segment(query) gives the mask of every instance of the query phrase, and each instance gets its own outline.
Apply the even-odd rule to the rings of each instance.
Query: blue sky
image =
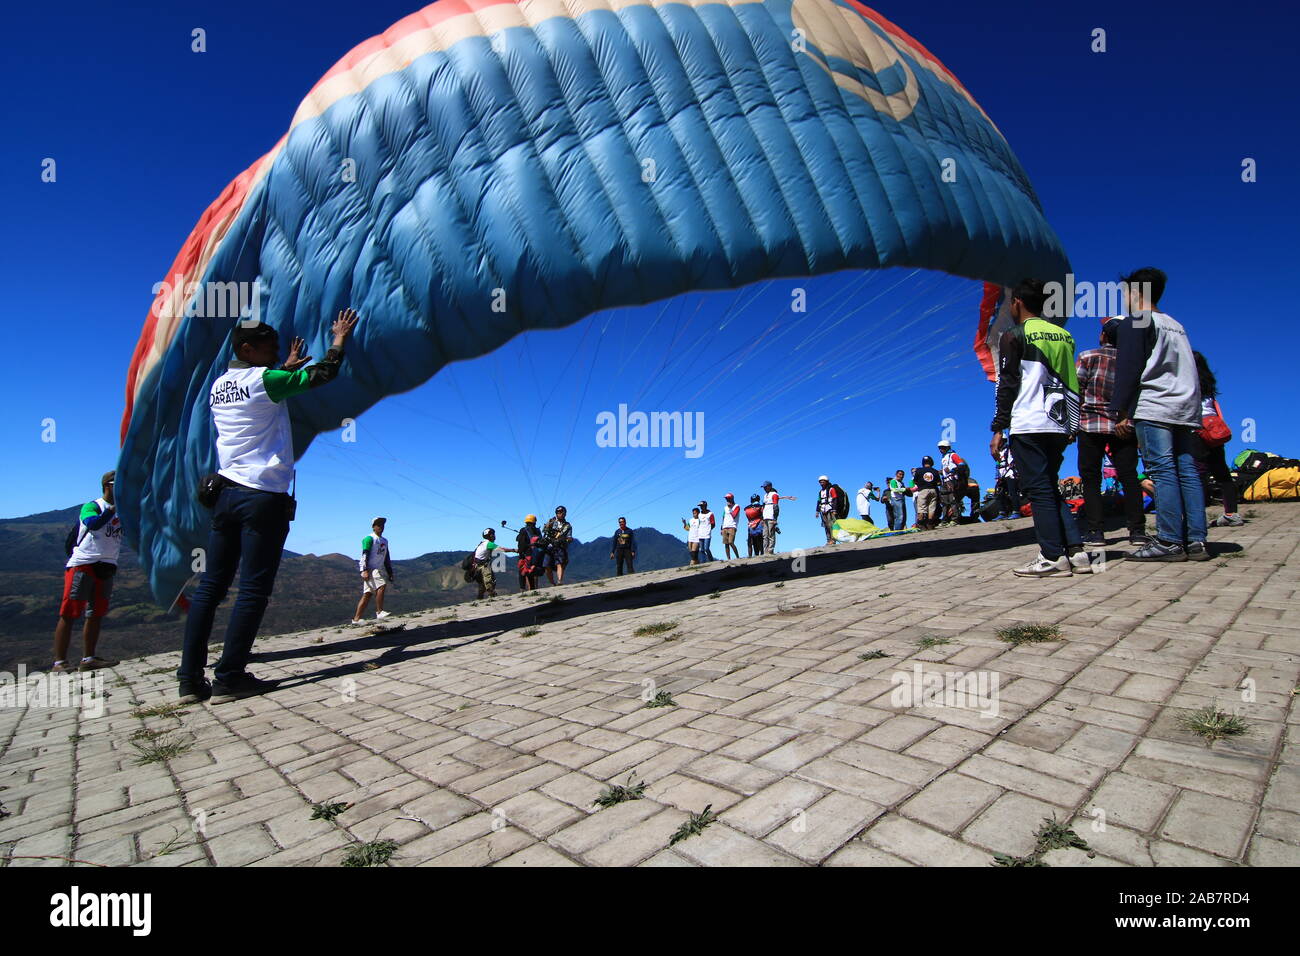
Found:
[[[452,367],[418,390],[386,400],[360,420],[355,443],[322,435],[300,463],[300,510],[287,547],[304,552],[353,551],[374,514],[385,513],[397,557],[472,546],[482,527],[567,505],[580,539],[610,533],[618,516],[672,533],[700,497],[716,505],[729,490],[745,501],[765,478],[799,498],[783,519],[783,548],[819,543],[811,503],[822,471],[851,490],[930,454],[948,418],[980,481],[992,482],[986,449],[993,394],[968,348],[977,316],[979,285],[942,275],[887,273],[832,276],[809,284],[809,316],[764,335],[789,294],[789,284],[675,301],[594,317],[566,330],[524,335],[489,357]],[[414,3],[238,2],[161,4],[147,15],[78,2],[8,11],[12,43],[3,67],[9,93],[0,180],[6,217],[0,250],[9,319],[0,334],[11,360],[0,427],[5,466],[0,516],[67,507],[95,494],[97,477],[116,460],[126,367],[153,293],[198,216],[227,182],[277,141],[306,90],[348,49],[414,10]],[[1291,39],[1300,16],[1269,4],[945,2],[878,2],[874,7],[918,38],[959,77],[1001,129],[1026,168],[1080,278],[1107,282],[1126,269],[1153,263],[1171,275],[1163,307],[1182,321],[1217,371],[1229,421],[1253,420],[1257,447],[1300,456],[1300,426],[1294,413],[1296,223],[1300,209]],[[595,416],[622,403],[635,409],[701,412],[705,422],[704,455],[689,460],[680,449],[597,448]],[[192,28],[207,30],[208,53],[190,53]],[[39,180],[46,156],[58,161],[57,183]],[[1092,30],[1106,29],[1107,53],[1091,53]],[[1244,158],[1257,161],[1258,182],[1242,183]],[[43,420],[54,419],[57,441],[42,442]]]

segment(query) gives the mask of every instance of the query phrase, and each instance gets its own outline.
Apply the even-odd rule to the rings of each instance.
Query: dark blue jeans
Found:
[[[215,679],[224,683],[245,673],[247,662],[273,588],[289,528],[288,513],[289,496],[229,485],[223,489],[214,509],[206,556],[206,566],[188,612],[181,662],[177,675],[181,680],[197,681],[203,677],[207,662],[207,649],[216,610],[225,597],[238,569],[240,574],[239,589],[227,627],[223,652],[213,671]]]
[[[1010,441],[1021,491],[1031,501],[1034,526],[1042,556],[1054,562],[1073,548],[1082,547],[1082,541],[1075,518],[1059,491],[1059,472],[1069,440],[1064,434],[1012,434]]]

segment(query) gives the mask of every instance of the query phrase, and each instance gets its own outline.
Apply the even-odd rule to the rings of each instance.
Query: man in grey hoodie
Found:
[[[1192,453],[1192,436],[1201,423],[1199,378],[1192,348],[1185,329],[1172,317],[1156,310],[1168,278],[1160,269],[1143,268],[1123,278],[1128,312],[1117,328],[1115,386],[1108,409],[1120,439],[1136,434],[1146,472],[1153,478],[1156,492],[1157,537],[1129,556],[1129,560],[1146,561],[1209,560],[1206,544],[1207,530],[1203,490]]]

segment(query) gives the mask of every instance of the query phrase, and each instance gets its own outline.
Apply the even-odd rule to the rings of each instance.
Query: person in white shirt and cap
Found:
[[[871,502],[882,500],[872,482],[868,481],[856,492],[856,507],[861,519],[874,524],[871,514]]]
[[[837,503],[838,492],[832,485],[827,475],[823,475],[818,478],[820,489],[815,514],[822,524],[826,538],[826,544],[833,545],[837,543],[834,538],[832,527],[837,517]]]

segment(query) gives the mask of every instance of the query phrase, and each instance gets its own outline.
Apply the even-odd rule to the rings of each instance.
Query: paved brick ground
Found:
[[[1114,544],[1105,574],[1026,582],[1006,572],[1033,556],[1029,523],[985,525],[689,571],[662,571],[399,618],[405,630],[376,634],[340,628],[263,639],[255,672],[286,682],[265,698],[154,716],[140,711],[175,699],[175,654],[136,660],[106,672],[106,712],[97,718],[76,707],[0,707],[0,860],[5,865],[65,865],[65,858],[120,865],[337,865],[357,842],[396,842],[392,865],[988,865],[994,853],[1029,854],[1043,818],[1068,822],[1096,853],[1054,849],[1043,858],[1054,865],[1300,865],[1300,722],[1294,702],[1299,673],[1300,505],[1257,506],[1248,526],[1214,532],[1217,561],[1153,566],[1126,565]],[[1208,703],[1246,717],[1250,734],[1209,745],[1178,726],[1177,716]],[[996,638],[998,627],[1019,623],[1058,624],[1064,640],[1014,648]],[[969,680],[939,700],[899,698],[920,666],[921,680],[944,674]],[[646,784],[645,798],[599,811],[592,803],[606,785],[632,775]],[[139,764],[142,731],[188,746],[167,761]],[[701,833],[668,847],[678,826],[709,805],[719,818]],[[314,802],[352,803],[334,822],[310,819]],[[647,709],[644,699],[666,690],[677,706]],[[637,628],[668,621],[676,628],[638,637]],[[922,637],[949,639],[923,651]]]

